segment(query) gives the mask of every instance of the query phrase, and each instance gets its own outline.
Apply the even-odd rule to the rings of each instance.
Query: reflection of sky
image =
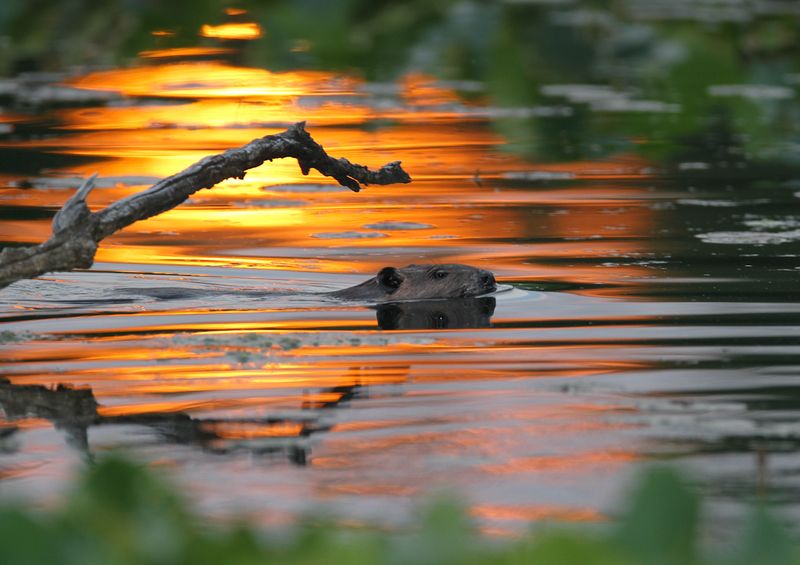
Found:
[[[52,310],[63,293],[53,286],[81,287],[72,273],[4,313],[22,316],[12,329],[50,332],[59,339],[20,344],[4,354],[14,383],[49,386],[59,381],[92,388],[102,419],[186,413],[205,421],[198,431],[217,437],[208,447],[232,453],[197,470],[202,501],[216,511],[237,499],[240,508],[261,515],[265,522],[280,520],[282,506],[290,515],[310,502],[361,500],[352,516],[367,513],[374,502],[423,492],[457,470],[463,488],[504,479],[509,487],[476,495],[472,512],[490,533],[507,533],[507,527],[537,519],[599,520],[603,498],[511,496],[531,475],[547,481],[613,471],[638,457],[633,451],[579,443],[563,450],[546,438],[595,435],[607,443],[620,427],[605,420],[623,408],[590,400],[559,405],[515,384],[517,378],[536,374],[568,379],[628,370],[643,364],[620,359],[612,346],[532,347],[527,336],[507,331],[488,347],[486,329],[452,334],[404,332],[408,337],[393,340],[374,335],[375,312],[361,308],[271,298],[243,301],[234,294],[212,294],[210,299],[100,304],[121,296],[114,288],[138,281],[135,271],[228,268],[271,270],[279,277],[308,277],[317,284],[334,274],[374,272],[380,265],[430,261],[471,263],[522,280],[553,276],[591,282],[598,270],[579,265],[536,265],[536,258],[590,257],[639,251],[653,212],[637,204],[639,189],[614,182],[641,177],[642,161],[629,155],[598,162],[530,163],[501,150],[504,140],[487,127],[480,106],[463,103],[456,92],[416,74],[389,88],[323,72],[272,72],[217,62],[176,62],[176,58],[225,56],[227,51],[195,48],[146,52],[142,66],[96,72],[71,80],[71,87],[121,92],[130,103],[52,110],[53,135],[0,143],[2,148],[83,158],[82,162],[49,171],[33,181],[34,189],[6,189],[5,204],[55,210],[67,196],[54,179],[101,174],[89,203],[97,210],[203,158],[307,119],[309,131],[332,154],[375,167],[399,158],[415,180],[411,185],[372,187],[355,195],[316,174],[304,178],[292,159],[272,162],[196,195],[178,208],[132,226],[101,243],[97,268],[132,272],[105,274],[99,288],[84,287],[89,306]],[[240,456],[260,444],[278,445],[315,437],[310,466],[311,494],[293,495],[279,467],[273,478],[281,487],[243,502],[238,491],[226,500],[210,486],[218,473],[241,465]],[[186,287],[221,284],[234,288],[258,288],[264,279],[233,279],[233,270],[207,270],[201,279],[186,275],[146,282]],[[0,239],[33,243],[48,236],[48,218],[0,223]],[[375,395],[376,408],[348,411],[362,403],[345,395],[362,390]],[[501,318],[527,320],[532,313],[523,299],[522,310],[500,306]],[[30,417],[22,425],[47,431],[47,421]],[[278,504],[269,513],[252,505],[267,499]],[[241,486],[257,479],[250,471],[238,474]],[[617,277],[637,274],[634,267],[615,270]],[[232,30],[204,27],[206,37]],[[151,437],[144,451],[162,449]],[[519,400],[502,399],[511,386]],[[281,337],[299,342],[287,349]],[[534,412],[521,399],[538,403]],[[553,183],[525,179],[562,179]]]
[[[492,263],[494,270],[502,265],[519,277],[542,275],[543,271],[525,264],[531,258],[516,242],[538,240],[537,256],[603,256],[612,238],[614,253],[638,252],[652,212],[637,204],[637,188],[614,186],[614,180],[640,178],[643,162],[625,154],[611,161],[532,164],[497,150],[504,142],[473,117],[465,119],[456,93],[424,77],[410,76],[389,94],[373,94],[371,87],[351,78],[310,71],[277,73],[210,61],[188,63],[168,62],[92,73],[70,81],[73,87],[120,91],[127,96],[151,98],[147,103],[53,110],[58,136],[10,143],[5,146],[89,158],[90,162],[50,174],[86,175],[98,170],[102,178],[163,177],[182,169],[211,152],[243,144],[257,136],[279,131],[286,124],[305,118],[313,134],[332,154],[375,166],[399,157],[416,182],[407,186],[375,187],[356,195],[343,190],[331,192],[331,183],[319,176],[303,177],[292,160],[276,161],[249,172],[245,180],[232,180],[197,194],[179,208],[126,229],[101,245],[97,260],[114,263],[237,264],[270,268],[269,249],[275,249],[284,268],[287,253],[299,261],[345,247],[361,250],[359,260],[342,262],[333,270],[372,271],[378,263],[370,254],[384,249],[383,257],[402,256],[405,250],[423,248],[440,260]],[[0,236],[7,240],[32,242],[46,237],[47,220],[4,223]],[[96,209],[145,187],[134,179],[125,185],[102,184],[90,197]],[[64,198],[62,191],[9,191],[17,205],[57,207]],[[585,188],[568,180],[555,186],[532,186],[516,179],[552,173],[558,178],[594,180],[599,185]],[[392,119],[392,126],[368,130],[351,127],[378,119]],[[423,224],[426,229],[402,229],[413,224]]]
[[[491,129],[489,109],[422,75],[409,76],[395,85],[378,85],[324,72],[274,72],[215,61],[235,48],[217,46],[147,51],[138,67],[93,72],[69,81],[74,88],[120,91],[125,98],[105,106],[49,109],[45,116],[1,115],[9,127],[34,119],[48,124],[47,134],[0,139],[0,151],[21,151],[46,163],[33,179],[1,172],[3,208],[15,212],[0,223],[0,240],[26,244],[45,240],[51,227],[46,214],[22,215],[22,211],[55,211],[82,177],[97,171],[101,176],[89,202],[97,210],[203,158],[307,119],[309,132],[333,155],[375,167],[399,158],[415,180],[411,185],[371,187],[357,195],[314,173],[305,178],[291,159],[273,162],[197,194],[178,208],[129,227],[101,243],[94,272],[53,275],[16,285],[0,299],[0,316],[9,332],[31,332],[26,339],[1,345],[2,373],[16,385],[70,384],[92,388],[101,418],[188,414],[218,439],[206,446],[166,443],[154,428],[134,424],[91,428],[90,443],[97,452],[124,444],[146,459],[174,464],[199,493],[199,505],[219,514],[248,512],[268,523],[286,520],[311,506],[330,504],[358,522],[402,514],[407,496],[449,486],[463,490],[486,531],[505,534],[538,519],[599,520],[641,451],[639,410],[614,391],[622,377],[725,355],[726,340],[777,339],[781,330],[702,326],[720,311],[742,317],[786,312],[784,305],[708,304],[631,301],[620,283],[654,275],[639,259],[652,257],[666,197],[652,191],[653,173],[645,159],[626,152],[602,159],[567,162],[529,162],[505,150],[505,140]],[[514,282],[568,282],[575,293],[513,291],[498,297],[493,329],[378,332],[373,310],[306,294],[353,284],[384,265],[434,261],[473,263]],[[70,458],[47,419],[32,416],[12,422],[24,430],[21,451],[0,459],[0,476],[28,479],[61,477]],[[203,28],[203,36],[240,40],[260,31],[252,26]],[[195,296],[160,301],[136,294],[135,287],[201,291]],[[288,464],[286,447],[309,448],[308,468]],[[695,349],[687,337],[722,340]],[[680,317],[696,317],[691,324],[669,324]],[[180,63],[181,56],[208,60]]]

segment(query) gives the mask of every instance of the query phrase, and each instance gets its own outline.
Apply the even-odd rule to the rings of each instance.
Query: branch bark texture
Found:
[[[376,170],[352,163],[344,158],[334,159],[305,131],[305,122],[299,122],[281,133],[256,139],[241,147],[228,150],[223,153],[206,157],[181,172],[163,179],[149,189],[115,202],[106,208],[93,213],[89,211],[85,200],[95,178],[90,178],[63,207],[53,220],[53,234],[46,242],[35,246],[4,249],[0,255],[0,289],[20,279],[32,278],[48,272],[90,268],[93,262],[98,242],[137,221],[151,217],[176,207],[197,191],[212,187],[228,178],[243,178],[248,170],[273,159],[291,157],[296,159],[304,176],[314,169],[336,180],[342,185],[356,192],[360,191],[363,185],[375,184],[382,185],[411,182],[411,178],[402,168],[399,161],[391,162]]]

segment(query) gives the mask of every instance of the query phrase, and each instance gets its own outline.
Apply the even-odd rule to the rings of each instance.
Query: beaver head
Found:
[[[410,265],[401,268],[385,267],[373,278],[353,287],[331,293],[331,295],[348,300],[368,300],[380,302],[429,299],[463,298],[482,295],[496,290],[495,278],[491,272],[470,266],[458,264],[425,264],[423,265]]]

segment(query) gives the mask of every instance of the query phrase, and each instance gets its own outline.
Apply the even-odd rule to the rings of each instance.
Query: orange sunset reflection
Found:
[[[641,458],[638,454],[630,452],[612,452],[602,451],[600,452],[585,452],[578,455],[562,456],[542,456],[522,458],[513,458],[509,461],[499,465],[488,465],[483,468],[488,472],[494,474],[503,474],[541,472],[559,472],[577,469],[585,471],[600,467],[618,467],[626,465]]]
[[[66,401],[12,417],[0,411],[0,425],[64,431],[63,406],[78,412],[83,429],[102,424],[109,436],[131,434],[138,449],[160,448],[159,457],[202,462],[203,472],[230,464],[262,481],[273,461],[307,466],[309,473],[287,473],[296,489],[315,499],[406,496],[423,493],[427,485],[449,485],[456,474],[466,493],[476,485],[583,482],[620,474],[639,460],[629,405],[579,385],[593,377],[640,372],[653,365],[651,347],[635,335],[649,320],[638,312],[600,307],[580,319],[583,302],[546,304],[530,282],[581,288],[569,297],[596,285],[614,299],[624,296],[616,282],[652,274],[634,259],[647,256],[660,211],[646,186],[651,168],[646,160],[629,152],[565,162],[538,161],[506,150],[507,140],[493,129],[488,110],[429,77],[415,73],[389,85],[322,71],[277,71],[236,65],[243,41],[263,36],[255,22],[202,26],[203,46],[151,48],[132,67],[94,71],[67,81],[70,87],[119,92],[112,102],[90,106],[59,106],[44,110],[48,133],[0,137],[0,147],[23,165],[2,176],[0,240],[12,244],[41,242],[49,237],[52,217],[88,175],[99,175],[87,202],[94,212],[141,191],[209,156],[279,132],[299,120],[330,155],[374,167],[399,159],[415,181],[408,185],[368,187],[356,194],[314,171],[304,177],[294,159],[278,159],[196,193],[176,208],[134,224],[100,242],[92,272],[55,273],[20,289],[0,314],[18,340],[0,343],[0,392]],[[458,316],[435,304],[421,314],[440,325],[390,325],[380,322],[387,305],[348,303],[315,294],[355,284],[385,265],[455,261],[489,269],[516,289],[480,299],[480,324],[454,324]],[[506,526],[537,520],[597,521],[604,516],[595,501],[495,499],[479,494],[470,510],[491,533],[507,533]],[[84,434],[86,455],[108,448],[104,434]],[[0,121],[11,129],[29,117],[5,115]]]
[[[293,422],[286,422],[274,424],[261,424],[229,422],[215,422],[215,423],[204,426],[205,430],[212,432],[224,440],[242,440],[269,437],[294,437],[300,434],[303,429],[302,424]]]
[[[385,130],[369,131],[342,126],[367,121],[375,112],[360,94],[343,102],[325,101],[336,93],[356,94],[358,81],[320,72],[273,73],[212,62],[164,64],[93,73],[72,81],[81,88],[116,89],[129,96],[155,96],[182,99],[172,103],[57,110],[63,133],[56,139],[41,138],[23,142],[26,148],[103,160],[73,167],[71,172],[84,176],[99,170],[101,176],[123,177],[131,172],[153,179],[171,175],[207,155],[280,130],[258,125],[310,119],[310,128],[323,126],[316,135],[331,153],[374,166],[400,156],[416,181],[409,186],[373,187],[357,195],[336,187],[315,173],[303,178],[293,160],[278,160],[251,171],[244,180],[229,180],[209,191],[200,191],[181,207],[128,228],[99,247],[98,260],[111,263],[190,264],[204,265],[240,263],[249,267],[294,264],[300,267],[316,255],[315,250],[351,246],[366,249],[425,247],[451,260],[470,262],[474,253],[462,251],[480,244],[482,256],[515,271],[516,275],[536,278],[555,276],[566,268],[548,265],[549,257],[584,259],[611,254],[634,254],[642,251],[640,242],[653,226],[653,211],[640,204],[640,189],[622,181],[641,178],[646,162],[627,154],[609,160],[562,163],[531,163],[509,154],[494,151],[504,140],[484,127],[442,122],[434,128],[420,126],[420,112],[394,112],[399,123]],[[421,77],[409,77],[402,85],[403,98],[430,109],[454,100],[455,94]],[[576,182],[556,187],[503,188],[529,170],[570,175]],[[545,262],[523,269],[513,248],[502,241],[539,240],[533,252]],[[90,204],[97,209],[148,185],[138,184],[94,191]],[[57,207],[63,202],[61,193],[19,192],[20,204]],[[577,264],[567,268],[584,282],[606,274]],[[277,248],[297,250],[294,259],[262,256],[260,250]],[[351,263],[327,266],[337,271],[372,270],[374,264],[366,257],[363,269]],[[621,266],[614,271],[617,276],[636,277],[647,273],[639,267]],[[298,101],[308,95],[321,96],[322,104],[304,105]],[[528,210],[532,207],[553,211],[531,219]],[[414,229],[391,229],[393,222],[412,223]],[[331,187],[324,190],[303,191],[305,183]],[[453,112],[448,109],[440,113],[452,122]],[[574,183],[592,181],[591,186]]]
[[[261,27],[256,22],[243,22],[239,23],[228,23],[216,25],[205,24],[201,27],[200,36],[211,38],[242,40],[251,40],[260,38],[263,34]]]
[[[239,67],[220,62],[199,61],[195,62],[179,62],[94,72],[71,80],[68,85],[79,88],[116,91],[129,96],[154,96],[176,98],[216,98],[297,96],[315,94],[345,94],[352,93],[357,81],[342,76],[320,71],[300,71],[276,73],[264,69]]]
[[[356,196],[314,172],[305,178],[291,159],[279,160],[251,170],[243,180],[228,180],[211,190],[200,191],[181,207],[131,226],[100,244],[97,260],[107,263],[130,264],[239,265],[250,268],[305,268],[317,258],[323,268],[337,272],[372,271],[376,260],[368,258],[382,250],[423,249],[438,260],[481,263],[513,274],[517,279],[568,278],[589,283],[608,276],[605,270],[581,264],[598,258],[642,253],[642,241],[654,227],[654,211],[641,204],[642,186],[631,181],[647,178],[648,163],[636,155],[622,154],[599,160],[535,163],[498,149],[506,140],[489,128],[486,119],[458,108],[471,108],[455,91],[422,74],[410,74],[393,86],[391,98],[375,103],[362,79],[321,71],[274,72],[218,60],[177,60],[183,58],[225,56],[230,47],[192,46],[142,52],[142,63],[128,68],[92,72],[67,81],[71,87],[120,92],[130,102],[87,108],[64,108],[52,110],[59,136],[0,142],[0,146],[73,157],[81,161],[51,174],[110,177],[129,182],[100,186],[90,197],[90,206],[96,210],[183,169],[207,155],[280,131],[286,124],[307,119],[311,131],[332,154],[374,167],[399,158],[416,182],[406,186],[371,187]],[[48,221],[32,220],[0,226],[0,238],[13,242],[32,242],[46,237]],[[6,194],[21,206],[57,208],[66,200],[66,192],[11,190]],[[254,21],[202,26],[205,37],[253,39],[264,32]],[[647,270],[633,265],[615,265],[615,278],[634,278],[649,274]],[[564,175],[556,185],[526,184],[529,173]],[[345,248],[362,250],[358,259],[342,256],[333,261],[322,257]],[[537,242],[521,256],[513,242]],[[373,120],[391,120],[391,126],[363,128]],[[273,256],[273,249],[291,250],[292,258]],[[148,99],[146,104],[133,103],[140,97]],[[234,8],[231,17],[244,16]]]
[[[232,48],[218,47],[176,47],[172,48],[143,51],[138,55],[144,59],[184,58],[218,56],[230,54],[235,52]]]
[[[474,517],[494,521],[513,521],[526,522],[546,520],[577,522],[594,522],[606,520],[604,516],[592,508],[571,508],[552,506],[533,506],[529,507],[516,505],[477,505],[471,508],[471,513]],[[506,533],[504,530],[496,533]]]

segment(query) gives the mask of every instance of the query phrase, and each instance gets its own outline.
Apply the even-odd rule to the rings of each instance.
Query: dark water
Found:
[[[58,497],[72,471],[101,454],[118,448],[173,473],[203,510],[213,516],[248,514],[267,524],[288,524],[310,508],[325,508],[347,523],[403,524],[421,495],[449,488],[464,497],[484,530],[494,533],[518,532],[535,520],[595,521],[612,514],[630,476],[653,459],[667,458],[688,469],[721,517],[737,517],[745,502],[764,496],[798,515],[800,373],[800,173],[777,154],[797,152],[796,142],[746,138],[718,115],[705,116],[703,135],[676,138],[665,125],[691,109],[671,101],[639,97],[610,85],[543,83],[537,104],[497,107],[472,92],[481,85],[437,81],[417,75],[392,83],[369,83],[347,75],[302,71],[275,74],[215,59],[187,60],[165,54],[155,62],[69,77],[86,99],[30,108],[10,101],[0,119],[0,239],[5,246],[35,243],[47,238],[51,217],[87,174],[101,175],[89,202],[96,210],[206,156],[308,119],[308,129],[331,154],[373,166],[400,158],[415,182],[351,193],[318,176],[303,177],[293,161],[274,162],[200,194],[173,211],[130,227],[102,243],[95,266],[87,272],[57,273],[0,290],[0,496],[28,496],[45,505]],[[384,265],[456,261],[492,270],[502,286],[492,297],[383,307],[341,302],[316,294],[361,282]],[[712,85],[711,98],[795,113],[794,86],[756,89],[745,83]],[[600,128],[652,119],[649,134],[572,139],[575,120],[586,115]],[[547,152],[529,129],[507,131],[512,122],[534,124],[558,150]]]

